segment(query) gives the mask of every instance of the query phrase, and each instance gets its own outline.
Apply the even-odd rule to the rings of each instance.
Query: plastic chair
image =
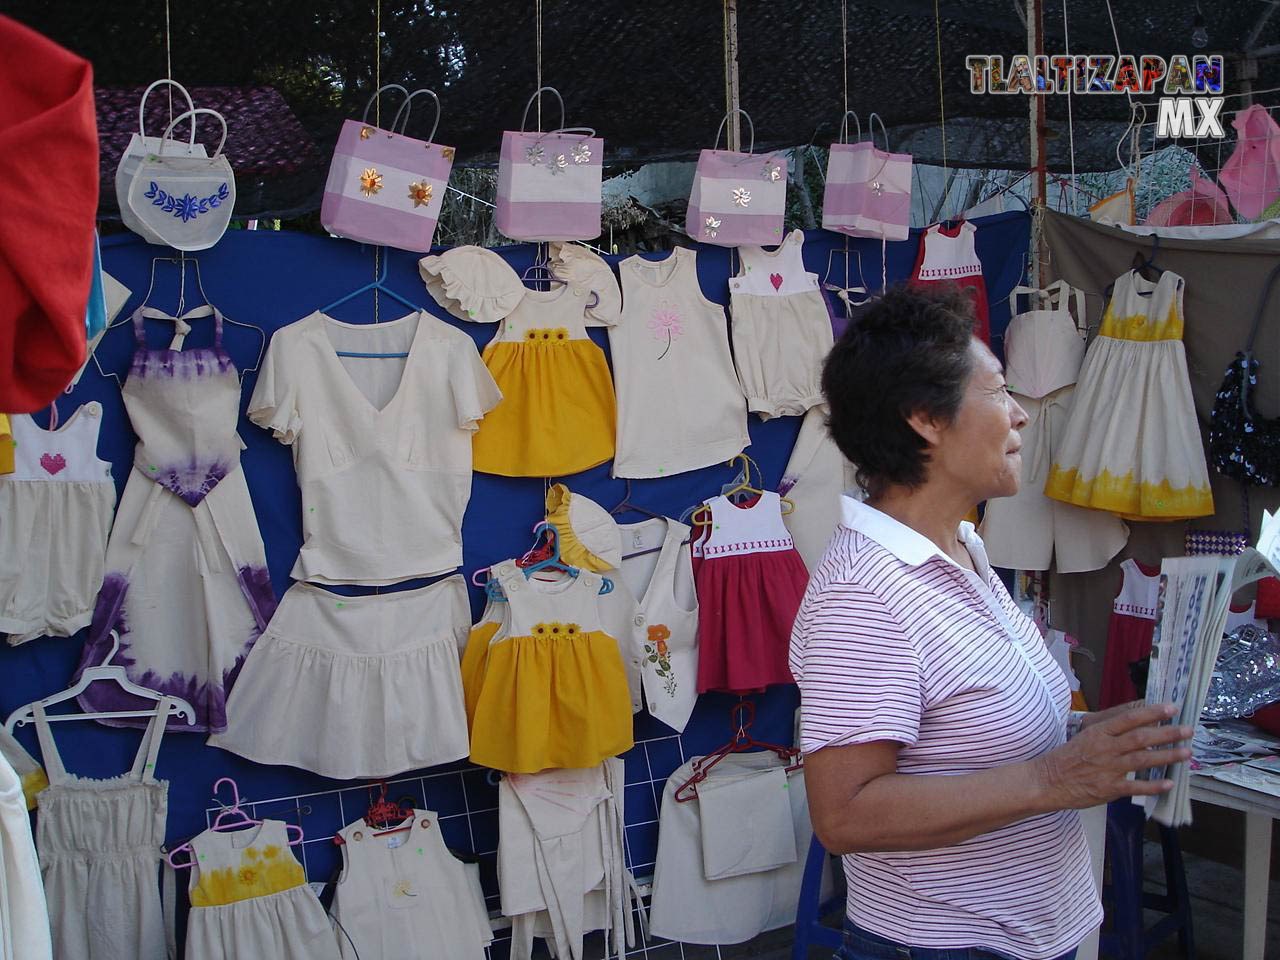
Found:
[[[843,896],[835,896],[824,902],[820,900],[824,865],[829,855],[815,834],[811,841],[805,864],[797,908],[794,939],[791,955],[792,960],[808,960],[810,947],[820,947],[835,951],[842,945],[842,929],[829,927],[821,922],[822,917],[837,906],[841,906],[841,917],[843,917]]]
[[[1100,936],[1100,953],[1118,960],[1142,960],[1160,943],[1176,932],[1181,955],[1188,960],[1194,957],[1193,924],[1183,862],[1176,829],[1159,826],[1167,893],[1163,895],[1143,892],[1143,847],[1146,819],[1142,808],[1123,798],[1107,805],[1106,855],[1111,881],[1104,886],[1103,897],[1112,929]],[[1166,914],[1148,929],[1144,922],[1144,908]]]

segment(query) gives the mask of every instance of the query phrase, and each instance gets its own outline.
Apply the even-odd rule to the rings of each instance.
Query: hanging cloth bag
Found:
[[[128,192],[134,176],[144,159],[160,152],[164,138],[147,136],[145,126],[145,111],[148,98],[152,91],[163,84],[174,87],[185,101],[188,113],[195,108],[188,91],[180,83],[167,79],[160,79],[148,86],[142,95],[139,106],[139,132],[131,135],[130,141],[120,159],[115,176],[116,197],[122,221],[126,227],[153,243],[163,242],[156,236],[149,235],[145,226],[128,206]],[[205,145],[195,141],[196,123],[192,117],[190,135],[186,143],[172,142],[168,144],[168,153],[203,158],[207,156]]]
[[[700,152],[695,172],[686,221],[686,231],[691,238],[708,244],[731,247],[743,245],[776,245],[782,242],[786,195],[787,159],[781,154],[754,155],[754,125],[745,110],[738,109],[750,127],[750,141],[747,153],[719,149],[719,142],[731,114],[726,114],[718,129],[714,147]]]
[[[399,84],[387,84],[377,90],[367,104],[361,120],[344,120],[335,148],[322,201],[321,223],[331,234],[357,241],[421,253],[430,252],[456,150],[433,142],[441,115],[441,102],[433,91],[423,87],[410,94]],[[435,121],[425,142],[405,135],[413,99],[422,94],[429,95],[436,105]],[[387,89],[398,89],[407,95],[387,130],[368,124],[369,111],[379,95]]]
[[[869,115],[868,130],[871,140],[862,141],[859,122],[857,143],[845,142],[850,114],[857,121],[857,115],[848,110],[842,123],[841,142],[831,145],[824,193],[822,225],[824,229],[857,237],[868,237],[885,240],[903,240],[908,237],[911,208],[912,158],[911,154],[890,152],[887,134],[883,121],[876,112]],[[879,121],[885,141],[885,150],[874,145],[873,121]]]
[[[1238,353],[1227,369],[1211,410],[1209,441],[1210,459],[1219,472],[1243,483],[1264,486],[1280,486],[1280,419],[1266,419],[1259,416],[1250,397],[1256,388],[1258,363],[1253,354],[1254,343],[1272,287],[1280,271],[1280,266],[1275,266],[1269,274],[1258,301],[1253,324],[1244,350]]]
[[[233,212],[236,193],[234,173],[223,152],[227,136],[227,123],[219,112],[205,108],[196,108],[175,118],[166,129],[159,154],[145,157],[133,177],[127,199],[129,208],[147,232],[157,237],[147,241],[187,252],[200,251],[214,246],[226,230]],[[222,137],[212,158],[167,153],[168,137],[177,123],[196,114],[207,114],[216,117],[222,126]]]
[[[1280,198],[1280,128],[1262,105],[1253,104],[1236,116],[1232,123],[1237,132],[1237,145],[1219,174],[1219,180],[1236,210],[1248,220],[1257,220],[1263,212]]]
[[[593,128],[565,126],[565,103],[556,88],[545,86],[537,89],[526,105],[519,131],[504,131],[501,147],[495,220],[499,231],[509,238],[526,241],[589,240],[600,236],[603,139],[596,136]],[[544,91],[553,94],[561,106],[561,126],[548,132],[530,132],[525,129],[530,108]]]

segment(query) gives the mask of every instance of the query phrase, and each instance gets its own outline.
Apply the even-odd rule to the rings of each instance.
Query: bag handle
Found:
[[[857,126],[857,133],[856,140],[861,140],[862,134],[862,130],[860,118],[856,112],[852,110],[847,110],[842,120],[839,137],[839,143],[844,144],[849,142],[847,138],[849,117],[852,116]]]
[[[886,153],[891,152],[887,130],[881,117],[875,112],[871,112],[868,118],[868,133],[874,147],[874,134],[873,121],[879,122],[885,143],[884,149]]]
[[[142,95],[139,106],[139,131],[141,136],[146,137],[145,124],[145,108],[148,97],[155,88],[164,85],[175,86],[187,103],[188,112],[195,109],[191,96],[185,87],[176,81],[165,78],[153,82],[146,89]],[[193,119],[189,143],[194,147],[195,141],[195,124]]]
[[[560,126],[554,130],[547,132],[567,132],[565,125],[565,107],[563,99],[558,90],[551,86],[543,86],[538,88],[528,100],[521,120],[521,133],[526,132],[526,126],[529,112],[535,102],[544,91],[553,94],[559,103],[561,114]]]
[[[160,147],[159,155],[163,156],[165,143],[169,142],[169,135],[175,126],[184,119],[189,117],[193,118],[198,114],[207,114],[216,117],[222,126],[222,136],[218,146],[211,159],[215,159],[221,155],[227,138],[228,129],[226,121],[222,114],[215,110],[208,108],[195,108],[176,117],[166,128]]]
[[[409,94],[395,116],[389,129],[394,133],[403,114],[403,121],[398,132],[404,136],[411,111],[411,100],[421,94],[428,94],[434,102],[436,107],[435,119],[430,133],[426,139],[428,143],[433,142],[441,117],[441,103],[435,92],[428,88],[420,88]]]
[[[381,94],[384,90],[393,89],[399,90],[408,98],[410,95],[406,88],[400,84],[393,83],[383,85],[374,91],[366,105],[362,117],[362,123],[368,126],[368,115],[370,110]]]
[[[748,113],[743,108],[737,108],[736,113],[739,113],[746,118],[750,131],[750,145],[747,151],[748,156],[754,153],[754,125]],[[721,136],[724,132],[728,121],[733,112],[726,112],[718,128],[714,146],[713,149],[718,150]]]

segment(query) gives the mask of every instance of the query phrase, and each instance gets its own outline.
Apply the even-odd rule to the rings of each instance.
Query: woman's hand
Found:
[[[1094,716],[1067,744],[1034,761],[1045,793],[1045,808],[1050,809],[1083,809],[1126,796],[1163,794],[1173,788],[1170,780],[1143,781],[1126,779],[1130,772],[1165,766],[1189,759],[1192,753],[1188,748],[1174,745],[1190,741],[1194,732],[1191,727],[1159,725],[1176,714],[1176,708],[1169,704],[1148,706],[1127,704]]]
[[[1100,711],[1083,712],[1080,726],[1082,730],[1101,722],[1105,722],[1116,717],[1126,715],[1129,711],[1145,706],[1145,700],[1134,700]]]

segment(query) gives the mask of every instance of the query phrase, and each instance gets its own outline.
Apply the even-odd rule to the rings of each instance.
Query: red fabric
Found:
[[[974,305],[975,325],[974,334],[985,343],[990,345],[990,330],[988,296],[983,275],[977,275],[946,280],[920,279],[919,274],[925,255],[925,237],[922,232],[916,260],[908,286],[926,288],[939,284],[952,284],[968,293]],[[949,230],[945,223],[939,226],[939,233],[950,238],[957,236],[964,223],[963,221]]]
[[[21,413],[43,409],[62,391],[86,359],[85,311],[91,282],[93,234],[98,197],[98,153],[90,63],[15,21],[0,15],[0,165],[0,344],[0,412]]]
[[[699,609],[698,638],[699,653],[697,693],[713,690],[740,694],[761,691],[769,685],[794,682],[788,663],[791,629],[808,581],[808,572],[798,552],[794,549],[706,558],[694,562]]]
[[[1266,620],[1280,618],[1280,579],[1268,577],[1259,581],[1257,585],[1255,612],[1257,618]]]
[[[1139,698],[1130,670],[1130,664],[1150,656],[1155,623],[1154,619],[1119,613],[1113,611],[1110,617],[1098,709],[1104,710]],[[1139,568],[1148,576],[1155,576],[1160,570],[1138,563]]]

